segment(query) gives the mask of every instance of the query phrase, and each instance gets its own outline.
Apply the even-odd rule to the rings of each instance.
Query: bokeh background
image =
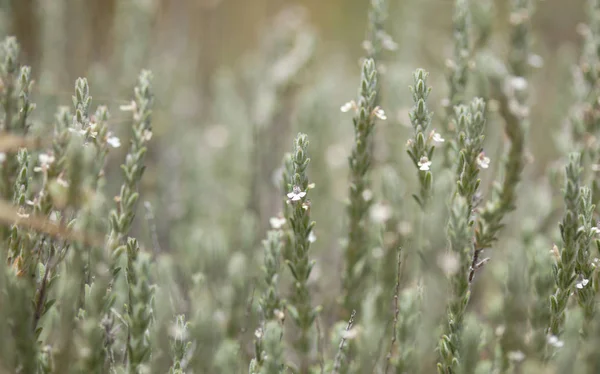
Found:
[[[34,117],[41,123],[51,122],[57,105],[70,105],[75,78],[85,76],[89,79],[94,105],[107,104],[112,114],[111,128],[126,140],[129,129],[118,107],[128,102],[139,71],[148,67],[155,75],[154,132],[141,197],[152,204],[153,218],[142,206],[135,231],[144,245],[165,253],[181,253],[181,308],[185,310],[185,286],[194,275],[205,277],[211,287],[205,301],[212,321],[221,321],[213,336],[232,336],[248,322],[243,313],[259,278],[262,255],[259,248],[270,218],[278,213],[282,203],[278,172],[284,152],[291,150],[292,139],[299,130],[309,135],[311,162],[309,176],[317,183],[312,198],[317,239],[311,253],[317,262],[312,281],[314,301],[331,310],[338,292],[342,269],[340,240],[345,236],[347,181],[347,160],[354,136],[351,117],[339,111],[342,104],[356,97],[370,1],[359,0],[167,0],[0,0],[0,35],[16,35],[22,47],[22,62],[32,66],[36,83],[34,100],[38,105]],[[430,71],[431,104],[435,113],[434,127],[440,128],[444,110],[440,104],[447,93],[445,60],[452,56],[452,0],[390,0],[386,29],[398,47],[383,54],[382,97],[388,120],[377,125],[374,177],[374,193],[392,207],[396,226],[390,230],[409,236],[416,207],[410,197],[415,187],[415,174],[404,149],[411,132],[406,115],[412,103],[408,85],[412,83],[412,72],[420,67]],[[508,220],[508,234],[536,220],[546,201],[560,198],[560,192],[551,189],[547,171],[563,153],[557,138],[571,103],[572,67],[577,62],[582,42],[576,26],[585,20],[584,0],[537,0],[533,21],[533,50],[544,61],[531,77],[531,126],[528,137],[529,160],[518,204],[520,221]],[[498,0],[494,5],[492,48],[501,58],[507,54],[510,1]],[[492,156],[491,176],[498,170],[502,148],[502,121],[490,121],[486,153]],[[125,151],[112,153],[109,172],[113,194],[120,184],[119,166]],[[385,258],[393,243],[385,242],[373,247],[373,258]],[[483,276],[492,279],[507,270],[501,265]],[[323,316],[331,324],[339,316]],[[557,234],[553,219],[548,226]],[[488,290],[485,297],[500,295]]]
[[[164,210],[173,204],[168,199],[185,200],[181,194],[168,194],[165,184],[176,183],[177,178],[169,175],[181,171],[181,167],[172,167],[178,158],[195,158],[185,152],[208,152],[212,149],[231,154],[227,147],[252,147],[256,139],[242,139],[240,132],[251,131],[252,119],[242,113],[255,106],[253,90],[240,87],[249,77],[268,70],[269,58],[264,52],[268,37],[277,32],[274,24],[277,14],[287,9],[289,19],[302,18],[303,26],[314,33],[309,70],[294,80],[307,102],[312,97],[332,110],[317,124],[314,143],[329,144],[328,153],[314,155],[315,162],[346,155],[337,143],[347,145],[353,134],[350,119],[339,114],[337,108],[355,95],[367,26],[369,0],[308,0],[292,2],[283,0],[2,0],[0,8],[0,32],[17,36],[22,48],[22,62],[32,66],[37,83],[35,90],[39,117],[47,120],[57,105],[69,105],[73,83],[77,77],[84,76],[90,81],[96,104],[108,104],[112,110],[115,126],[119,123],[118,106],[127,102],[137,73],[144,68],[152,69],[156,78],[155,141],[152,150],[154,164],[147,182],[154,185],[149,192],[162,196]],[[389,16],[385,27],[398,45],[397,50],[386,54],[385,59],[390,71],[384,84],[386,112],[403,115],[410,104],[410,95],[407,89],[413,69],[420,67],[430,70],[437,106],[446,93],[445,62],[452,54],[451,33],[453,0],[398,0],[389,2]],[[543,58],[544,66],[534,74],[532,141],[529,149],[543,162],[553,158],[552,132],[562,123],[567,103],[561,93],[571,90],[570,66],[576,62],[581,42],[576,26],[584,20],[584,1],[543,0],[538,2],[533,21],[535,34],[534,51]],[[505,53],[510,1],[495,1],[493,42],[500,54]],[[279,160],[295,132],[286,128],[282,136],[284,147],[274,149],[264,157]],[[229,175],[225,170],[215,170],[204,177],[204,183],[222,185],[218,174]],[[169,243],[169,219],[173,214],[162,213],[164,228],[160,240]],[[236,160],[233,153],[227,168],[245,168],[248,160],[243,158]],[[407,119],[392,115],[386,126],[396,126]],[[405,138],[398,138],[394,153],[402,156]],[[276,163],[268,163],[265,175],[274,172]]]

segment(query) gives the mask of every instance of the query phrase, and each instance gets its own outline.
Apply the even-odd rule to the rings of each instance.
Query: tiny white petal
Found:
[[[376,107],[373,112],[373,115],[382,120],[386,120],[387,118],[387,117],[384,110],[379,107]]]
[[[490,159],[487,157],[485,155],[482,151],[477,158],[477,163],[479,167],[483,169],[487,169],[488,168],[490,163]]]
[[[428,160],[429,159],[425,156],[424,156],[419,160],[418,165],[420,170],[423,171],[429,171],[431,166],[432,162]]]
[[[554,335],[552,335],[548,337],[548,343],[553,346],[557,348],[560,348],[564,346],[564,342],[558,339],[559,338]]]
[[[576,287],[579,289],[583,289],[589,282],[589,280],[584,278],[584,279],[580,280],[582,281],[577,282]]]
[[[349,111],[353,108],[354,104],[352,101],[350,101],[341,106],[340,110],[345,113]]]
[[[113,148],[117,148],[121,146],[121,143],[119,138],[115,136],[109,135],[106,140],[108,144],[112,146]]]
[[[121,105],[120,108],[121,111],[133,111],[136,109],[136,105],[135,101],[131,101],[129,104]]]
[[[310,243],[314,243],[316,240],[317,239],[316,236],[312,230],[309,235],[308,240]]]
[[[153,133],[149,130],[145,130],[143,133],[143,139],[146,141],[150,141],[152,137]]]
[[[441,137],[442,136],[438,133],[436,133],[434,134],[432,140],[433,138],[434,142],[440,143],[445,141],[445,139]]]

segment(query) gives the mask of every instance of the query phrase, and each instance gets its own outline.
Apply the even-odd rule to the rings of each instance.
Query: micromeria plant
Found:
[[[385,120],[386,116],[383,110],[375,104],[377,93],[377,72],[374,60],[369,58],[363,62],[358,104],[352,101],[342,107],[343,112],[351,110],[356,114],[353,119],[354,129],[354,145],[349,159],[350,173],[349,204],[347,208],[349,220],[348,229],[348,237],[345,251],[346,265],[344,280],[344,287],[345,297],[344,304],[346,311],[358,308],[359,304],[362,299],[362,285],[364,281],[369,239],[368,213],[373,201],[373,195],[369,178],[369,172],[373,162],[372,147],[372,142],[376,119]]]
[[[575,272],[577,263],[578,245],[582,235],[585,235],[585,231],[579,230],[579,221],[581,193],[581,159],[579,154],[571,154],[569,158],[569,163],[566,169],[566,175],[564,191],[564,201],[566,209],[560,228],[562,241],[562,249],[555,248],[556,262],[554,273],[556,285],[554,294],[550,297],[551,313],[551,318],[549,327],[549,331],[553,336],[558,337],[563,332],[566,312],[570,297],[573,292],[577,277]]]
[[[422,69],[418,69],[413,73],[414,85],[410,87],[414,105],[409,114],[410,121],[414,131],[414,136],[407,141],[407,151],[413,163],[418,170],[419,183],[420,189],[418,195],[412,195],[422,210],[426,209],[431,198],[433,186],[431,168],[433,155],[435,147],[433,143],[442,140],[439,134],[430,129],[433,114],[429,109],[427,105],[427,100],[432,88],[427,85],[427,80],[429,73]]]
[[[458,372],[461,361],[459,351],[463,321],[470,296],[469,274],[472,264],[474,231],[473,227],[474,223],[473,210],[481,181],[479,177],[480,168],[487,168],[488,161],[482,158],[485,118],[485,102],[480,98],[475,98],[469,107],[463,105],[455,107],[456,119],[456,127],[458,131],[458,138],[457,143],[460,149],[457,159],[456,179],[456,189],[451,198],[448,228],[449,245],[452,254],[457,260],[459,265],[450,274],[451,297],[448,308],[448,325],[446,331],[439,344],[441,360],[438,364],[438,373],[453,373]]]
[[[292,296],[287,306],[287,311],[300,330],[300,335],[297,342],[297,349],[301,355],[301,372],[307,372],[308,363],[311,346],[311,330],[318,313],[318,309],[312,306],[310,292],[308,286],[308,280],[315,263],[309,259],[309,251],[312,240],[311,236],[315,223],[310,217],[311,203],[307,193],[315,186],[309,182],[306,170],[310,162],[308,155],[308,137],[300,132],[294,140],[294,149],[292,156],[294,173],[291,179],[292,183],[291,190],[287,195],[292,211],[289,223],[293,233],[293,247],[291,259],[286,262],[293,276]]]
[[[0,373],[196,373],[305,374],[320,373],[363,374],[600,373],[600,314],[598,310],[600,239],[598,213],[600,197],[600,0],[587,0],[585,24],[577,26],[583,46],[564,48],[555,35],[536,35],[549,26],[536,18],[534,0],[454,0],[452,11],[428,12],[426,2],[373,0],[364,8],[339,0],[330,0],[350,12],[363,11],[368,18],[358,95],[340,109],[352,115],[353,129],[337,119],[340,97],[348,97],[345,64],[326,58],[330,51],[316,45],[320,39],[300,6],[284,10],[266,29],[262,44],[235,64],[221,64],[222,52],[204,60],[185,45],[196,43],[177,23],[152,21],[173,10],[149,2],[105,8],[64,0],[34,2],[39,8],[0,3],[0,30],[20,33],[25,39],[22,49],[14,36],[0,43],[0,329]],[[560,52],[550,65],[532,53],[534,40],[551,41]],[[556,12],[561,0],[545,0],[545,10],[570,26],[581,12]],[[100,92],[111,96],[126,91],[122,84],[135,86],[132,97],[99,104]],[[433,51],[432,60],[448,62],[406,74],[408,66],[425,66],[422,56]],[[114,33],[98,33],[95,23],[63,21],[86,19],[114,26]],[[138,220],[140,198],[158,213]],[[405,142],[410,161],[408,170],[398,166],[409,159],[398,155],[397,145]],[[189,78],[199,73],[208,77],[206,91]],[[573,65],[573,92],[563,89],[569,67]],[[144,70],[133,80],[143,61],[159,74]],[[154,43],[165,36],[177,37],[177,43]],[[543,68],[546,79],[535,78],[533,68]],[[544,141],[553,135],[558,145],[555,150]],[[286,154],[285,144],[294,134],[293,149]],[[65,86],[73,100],[60,102]],[[410,83],[410,97],[396,88]],[[386,21],[396,19],[393,31],[386,31]],[[315,241],[315,218],[319,223],[319,241]],[[394,126],[407,118],[411,126]]]

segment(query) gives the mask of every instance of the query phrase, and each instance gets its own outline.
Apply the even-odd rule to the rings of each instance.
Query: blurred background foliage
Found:
[[[317,262],[311,281],[313,301],[324,306],[325,327],[348,317],[334,314],[343,266],[340,238],[345,238],[347,179],[347,160],[353,141],[352,119],[339,111],[341,105],[356,96],[370,1],[364,0],[308,0],[293,2],[279,0],[0,0],[0,34],[17,36],[22,48],[21,62],[32,66],[35,84],[36,120],[49,121],[57,105],[69,105],[74,79],[87,76],[94,104],[107,103],[112,114],[111,125],[123,139],[130,131],[120,119],[119,106],[126,103],[140,69],[152,69],[155,79],[156,104],[153,123],[154,131],[142,188],[142,199],[151,202],[153,217],[141,206],[136,225],[137,236],[144,246],[177,256],[161,258],[157,266],[170,272],[161,280],[169,293],[165,314],[194,312],[195,334],[206,338],[197,360],[210,356],[213,367],[225,372],[234,347],[225,340],[243,336],[246,363],[252,355],[252,332],[257,325],[256,315],[249,312],[259,280],[263,254],[259,248],[270,219],[282,209],[279,176],[283,153],[291,149],[293,137],[299,130],[309,135],[311,163],[308,173],[316,185],[312,197],[317,239],[310,254]],[[559,189],[551,190],[547,172],[565,154],[558,135],[572,100],[571,68],[577,62],[581,45],[576,25],[584,21],[584,1],[545,0],[537,2],[533,23],[533,49],[544,61],[531,77],[531,125],[527,147],[529,161],[517,205],[519,211],[508,219],[507,234],[494,253],[493,264],[475,287],[473,302],[493,321],[502,322],[502,287],[507,269],[501,258],[509,257],[521,231],[540,225],[547,215],[549,236],[539,246],[545,248],[558,237],[553,201],[560,201]],[[408,86],[417,67],[429,70],[434,124],[439,130],[444,111],[440,103],[447,96],[446,59],[452,56],[452,0],[390,0],[386,28],[399,47],[383,55],[382,103],[389,120],[377,124],[374,175],[376,193],[393,207],[396,226],[388,230],[410,237],[415,207],[409,195],[415,191],[415,179],[404,147],[411,131],[406,113],[412,104]],[[490,46],[500,57],[506,57],[510,1],[496,0]],[[497,171],[502,149],[500,120],[490,120],[485,152],[492,158],[491,171]],[[375,262],[393,253],[394,236],[374,240],[372,256]],[[109,187],[115,195],[119,184],[119,164],[124,153],[112,152]],[[388,264],[388,275],[394,273],[395,261]],[[330,344],[326,355],[332,356],[336,345]],[[483,172],[484,191],[490,186]]]
[[[196,143],[198,152],[215,152],[234,144],[235,148],[253,146],[239,134],[248,118],[240,118],[251,98],[243,93],[235,76],[257,74],[248,63],[261,55],[261,40],[272,31],[273,18],[282,10],[292,8],[293,17],[302,17],[307,27],[313,28],[317,42],[309,73],[296,78],[299,86],[305,88],[304,96],[326,98],[318,104],[333,109],[353,95],[359,75],[358,60],[365,53],[361,47],[367,25],[369,1],[321,0],[288,1],[282,0],[86,0],[1,0],[0,5],[0,32],[16,35],[22,47],[22,62],[31,66],[37,84],[35,89],[37,105],[51,113],[56,105],[68,103],[73,82],[77,77],[86,76],[90,82],[96,103],[107,103],[114,109],[123,104],[139,70],[150,67],[157,78],[157,104],[154,127],[159,139],[153,145],[153,162],[149,193],[160,194],[164,200],[177,200],[180,205],[164,204],[172,214],[161,214],[162,241],[168,242],[168,217],[181,215],[181,205],[194,205],[178,194],[163,194],[165,185],[178,179],[166,175],[182,172],[181,168],[171,168],[185,153],[182,142]],[[543,164],[557,154],[551,145],[553,130],[559,127],[568,104],[563,95],[571,89],[570,67],[576,60],[581,42],[576,26],[585,19],[583,1],[541,0],[533,18],[534,50],[543,58],[544,66],[534,76],[534,85],[530,150],[536,158],[538,168],[532,173],[543,174]],[[390,2],[386,28],[400,47],[385,56],[386,63],[392,68],[384,86],[385,110],[403,115],[411,101],[406,89],[410,81],[410,72],[419,66],[430,71],[437,105],[446,92],[444,62],[451,54],[452,0],[402,0]],[[319,129],[313,141],[329,145],[327,153],[313,156],[318,163],[334,157],[343,158],[345,153],[336,143],[349,145],[353,127],[335,110],[331,110],[315,126]],[[509,2],[500,0],[495,2],[494,36],[493,43],[502,55],[506,48],[503,44],[507,37]],[[229,184],[218,177],[229,173],[218,167],[203,183],[218,185]],[[275,158],[265,176],[273,172],[286,145],[267,156]],[[231,156],[227,168],[246,168],[245,159]],[[397,138],[398,150],[383,150],[403,157],[403,138]],[[290,144],[293,131],[284,131],[284,144]],[[398,115],[393,115],[391,127],[396,125]],[[238,98],[228,94],[227,90],[234,90]],[[224,94],[231,103],[220,100]],[[344,191],[338,184],[333,190]],[[340,178],[341,186],[347,182]]]

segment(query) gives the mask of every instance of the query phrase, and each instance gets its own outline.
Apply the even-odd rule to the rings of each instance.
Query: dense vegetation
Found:
[[[319,33],[300,6],[284,8],[264,29],[259,45],[233,66],[224,66],[211,74],[209,94],[199,95],[191,77],[198,73],[171,51],[151,54],[153,18],[161,11],[154,1],[113,1],[114,27],[119,38],[111,63],[102,58],[75,81],[70,100],[43,92],[65,86],[64,47],[77,37],[61,28],[70,1],[37,2],[42,59],[23,52],[16,37],[8,35],[0,45],[0,200],[0,333],[0,373],[435,373],[600,373],[600,314],[597,310],[599,287],[600,229],[597,224],[600,196],[600,0],[586,1],[586,21],[576,28],[583,42],[579,52],[565,48],[545,59],[536,53],[535,13],[551,1],[511,0],[497,9],[492,0],[456,0],[433,17],[426,2],[406,1],[398,8],[384,0],[370,0],[365,41],[353,40],[364,49],[358,64],[350,70],[319,44]],[[0,32],[21,31],[19,4],[0,1]],[[450,34],[427,43],[428,27],[444,17],[453,22]],[[416,58],[428,44],[438,64],[420,63]],[[397,11],[403,15],[402,31],[391,28]],[[409,19],[425,19],[423,27]]]

